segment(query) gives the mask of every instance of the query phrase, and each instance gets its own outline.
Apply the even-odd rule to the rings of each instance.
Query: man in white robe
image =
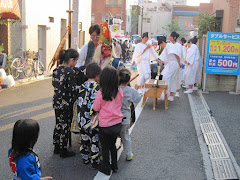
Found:
[[[169,96],[168,99],[169,101],[173,101],[174,99],[174,94],[177,90],[178,88],[177,83],[178,85],[178,78],[177,78],[179,70],[182,66],[180,60],[181,55],[182,57],[182,52],[179,47],[182,46],[177,44],[176,45],[176,37],[174,36],[175,37],[170,36],[170,37],[172,40],[172,42],[175,42],[173,45],[173,43],[169,43],[163,42],[162,46],[161,44],[160,44],[164,49],[162,53],[159,57],[160,60],[163,61],[164,65],[164,68],[161,74],[163,75],[163,80],[167,81],[168,83],[168,92]]]
[[[192,93],[193,91],[193,85],[195,84],[197,77],[197,72],[199,68],[199,62],[200,54],[197,46],[190,41],[190,47],[187,52],[186,63],[187,63],[185,79],[185,84],[189,86],[189,89],[183,93]]]
[[[158,58],[157,52],[154,50],[151,44],[148,40],[148,34],[147,32],[143,34],[142,38],[142,42],[138,43],[134,51],[133,58],[131,59],[136,62],[139,75],[138,79],[137,80],[137,88],[139,91],[139,93],[143,94],[146,89],[143,89],[143,88],[145,84],[146,80],[151,78],[151,71],[150,64],[150,60],[153,59],[157,60]]]

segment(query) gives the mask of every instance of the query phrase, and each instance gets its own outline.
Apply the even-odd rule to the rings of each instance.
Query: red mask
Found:
[[[106,46],[102,45],[101,49],[101,53],[103,57],[104,58],[112,56],[111,55],[112,50],[112,46]]]

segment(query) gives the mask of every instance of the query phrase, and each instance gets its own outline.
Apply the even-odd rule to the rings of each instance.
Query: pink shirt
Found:
[[[123,115],[122,114],[121,109],[123,97],[123,93],[120,87],[117,95],[116,98],[111,101],[106,101],[102,99],[102,92],[99,90],[96,95],[96,97],[94,101],[93,108],[94,110],[99,112],[98,116],[99,120],[99,126],[102,127],[108,127],[122,122]]]

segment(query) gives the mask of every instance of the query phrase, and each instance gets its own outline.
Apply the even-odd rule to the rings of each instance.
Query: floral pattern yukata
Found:
[[[70,133],[70,127],[73,116],[73,104],[75,100],[76,86],[75,80],[74,77],[74,70],[68,67],[60,66],[53,70],[53,73],[52,84],[54,88],[53,105],[53,107],[55,111],[56,123],[53,136],[53,144],[55,145],[59,145],[61,149],[66,149]]]
[[[91,118],[90,111],[92,110],[92,106],[94,102],[97,92],[99,89],[99,84],[94,81],[87,81],[80,87],[78,97],[76,101],[77,106],[78,110],[78,118],[81,136],[81,141],[80,152],[82,157],[85,164],[89,163],[91,161],[92,165],[94,164],[98,164],[100,163],[99,152],[99,142],[98,131],[98,127],[92,129],[91,126]]]

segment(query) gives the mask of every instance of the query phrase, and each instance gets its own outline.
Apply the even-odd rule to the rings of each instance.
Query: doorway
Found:
[[[46,71],[47,64],[46,55],[46,26],[40,25],[38,27],[38,45],[39,57],[40,63],[41,61],[44,66]]]

